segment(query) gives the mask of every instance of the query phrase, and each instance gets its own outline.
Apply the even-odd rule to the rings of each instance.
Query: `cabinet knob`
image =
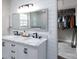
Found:
[[[5,42],[2,42],[2,46],[4,47],[5,46]]]
[[[27,48],[24,48],[24,53],[27,54]]]
[[[15,59],[15,57],[11,56],[11,59]]]
[[[11,50],[12,53],[15,53],[15,51]]]
[[[15,47],[15,44],[11,44],[11,46]]]

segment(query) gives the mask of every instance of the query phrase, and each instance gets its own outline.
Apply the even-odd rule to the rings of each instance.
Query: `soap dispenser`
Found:
[[[30,35],[24,31],[22,34],[23,37],[29,37]]]

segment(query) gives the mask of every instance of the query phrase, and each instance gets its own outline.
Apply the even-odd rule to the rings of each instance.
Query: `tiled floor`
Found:
[[[72,31],[70,30],[66,31],[60,31],[59,34],[59,38],[58,38],[60,42],[58,42],[58,55],[62,57],[64,57],[64,58],[65,59],[77,59],[76,52],[76,48],[72,48],[71,45],[72,35]],[[58,58],[59,59],[63,59],[63,58]]]
[[[58,55],[59,55],[65,58],[66,59],[77,59],[76,56],[76,48],[72,48],[70,44],[66,43],[61,42],[63,43],[58,43]]]

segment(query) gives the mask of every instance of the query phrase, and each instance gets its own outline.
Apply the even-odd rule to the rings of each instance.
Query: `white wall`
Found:
[[[59,10],[62,9],[75,8],[77,7],[77,0],[58,0],[58,8]]]
[[[2,0],[2,34],[9,34],[8,28],[9,26],[9,19],[10,7],[10,0]]]
[[[33,8],[39,9],[43,9],[48,8],[48,21],[49,19],[48,24],[49,22],[48,27],[48,34],[47,32],[48,36],[48,41],[47,46],[48,44],[47,49],[47,59],[57,59],[57,0],[11,0],[11,13],[17,13],[17,9],[20,5],[28,3],[33,3],[34,5],[32,9],[31,10],[32,12]],[[28,11],[28,10],[29,9],[25,10]]]

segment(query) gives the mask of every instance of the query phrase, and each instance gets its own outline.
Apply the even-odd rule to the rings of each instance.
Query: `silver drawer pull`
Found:
[[[2,46],[4,47],[5,46],[5,42],[2,42]]]
[[[15,57],[11,56],[11,59],[15,59]]]
[[[24,48],[24,53],[27,54],[27,48]]]
[[[15,51],[11,50],[12,53],[15,53]]]
[[[13,45],[12,43],[11,46],[15,47],[14,43]]]

